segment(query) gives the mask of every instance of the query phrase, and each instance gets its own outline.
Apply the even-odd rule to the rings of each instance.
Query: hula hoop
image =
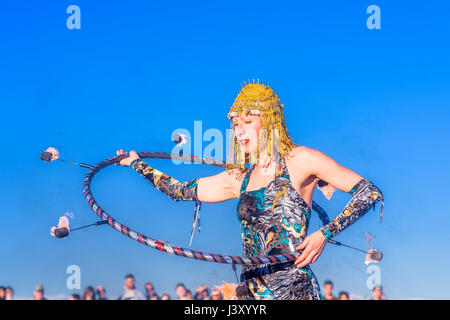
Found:
[[[129,238],[154,249],[170,254],[198,260],[211,262],[231,264],[249,265],[272,264],[285,262],[295,260],[302,252],[294,252],[286,254],[254,257],[246,257],[218,254],[203,252],[180,247],[175,245],[157,240],[136,231],[119,222],[103,210],[96,201],[92,194],[90,185],[94,176],[101,170],[116,163],[129,155],[125,154],[107,159],[99,163],[91,169],[84,178],[83,189],[84,196],[90,207],[99,218],[107,222],[108,225]],[[225,164],[210,158],[202,158],[191,155],[192,156],[185,155],[181,157],[175,154],[160,152],[149,153],[149,152],[137,153],[142,158],[174,159],[212,165],[225,168]]]

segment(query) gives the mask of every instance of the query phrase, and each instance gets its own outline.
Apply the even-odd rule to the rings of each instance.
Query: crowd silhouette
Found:
[[[124,279],[123,292],[117,297],[108,297],[104,286],[100,285],[95,288],[92,286],[86,286],[82,294],[74,293],[67,299],[72,300],[106,300],[110,299],[125,300],[232,300],[236,299],[235,291],[236,285],[224,283],[220,286],[216,286],[212,289],[205,285],[200,285],[196,290],[194,294],[181,282],[175,286],[175,298],[167,293],[158,294],[151,282],[146,282],[142,291],[135,286],[135,277],[131,274],[127,274]],[[333,282],[329,280],[324,282],[322,295],[324,300],[354,300],[358,298],[345,291],[340,291],[336,297],[333,291]],[[10,286],[0,286],[0,300],[14,300],[14,289]],[[44,286],[39,284],[35,286],[31,300],[48,300],[45,296]],[[371,291],[372,300],[386,300],[386,297],[381,286],[375,286]]]

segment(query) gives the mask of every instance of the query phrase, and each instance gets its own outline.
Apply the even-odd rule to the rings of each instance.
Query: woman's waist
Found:
[[[245,241],[245,238],[243,244],[244,250],[244,256],[248,257],[255,256],[268,256],[288,254],[295,252],[297,247],[302,243],[302,239],[292,239],[287,238],[276,241],[271,241],[268,243],[262,239],[251,239],[254,241]]]
[[[295,266],[294,261],[289,261],[285,262],[277,263],[273,264],[253,265],[243,265],[241,272],[241,282],[252,278],[273,274],[279,271],[285,271]]]

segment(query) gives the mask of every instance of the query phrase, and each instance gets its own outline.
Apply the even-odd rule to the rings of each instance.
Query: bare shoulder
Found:
[[[239,168],[235,168],[233,169],[229,169],[222,172],[227,183],[233,189],[236,196],[237,197],[239,197],[239,193],[242,183],[244,177],[248,169],[248,168],[244,170],[237,169]]]
[[[293,149],[291,153],[292,154],[291,159],[293,160],[288,160],[290,165],[293,167],[294,171],[303,172],[304,176],[313,177],[317,179],[324,180],[338,189],[347,192],[359,181],[363,178],[360,175],[353,171],[341,165],[334,159],[322,152],[316,149],[302,146]]]
[[[241,177],[240,170],[236,169],[229,169],[221,172],[215,175],[211,176],[204,177],[199,179],[199,194],[203,202],[218,202],[230,199],[234,197],[239,197],[241,183],[242,179]]]
[[[235,169],[229,169],[222,172],[223,175],[227,177],[227,180],[231,183],[236,183],[240,184],[241,183],[244,176],[248,169],[248,168],[244,170],[241,170],[237,168],[233,168]]]
[[[310,147],[304,146],[298,146],[291,149],[291,150],[287,157],[291,160],[291,159],[295,161],[292,162],[298,163],[300,161],[312,161],[319,158],[324,155],[323,153],[316,149]]]
[[[310,174],[315,175],[319,167],[322,167],[334,162],[335,161],[322,152],[316,149],[310,147],[304,146],[300,146],[293,148],[286,159],[291,167],[295,170],[306,172]]]
[[[202,178],[204,180],[210,181],[221,185],[224,186],[226,185],[235,187],[240,186],[247,169],[243,171],[237,168],[233,168],[235,169],[227,169],[213,176]]]

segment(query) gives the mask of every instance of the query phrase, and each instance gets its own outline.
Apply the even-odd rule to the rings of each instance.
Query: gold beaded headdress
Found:
[[[295,145],[287,130],[283,113],[283,105],[278,96],[271,87],[263,84],[258,83],[249,83],[243,86],[230,109],[227,117],[231,120],[234,116],[247,115],[257,115],[261,116],[262,124],[262,129],[259,136],[258,147],[256,152],[252,154],[246,154],[238,142],[237,138],[234,134],[234,123],[231,121],[231,128],[233,133],[231,136],[230,152],[227,163],[227,169],[236,168],[245,169],[245,163],[253,163],[259,159],[262,152],[265,152],[267,157],[272,158],[282,157],[286,156]]]

